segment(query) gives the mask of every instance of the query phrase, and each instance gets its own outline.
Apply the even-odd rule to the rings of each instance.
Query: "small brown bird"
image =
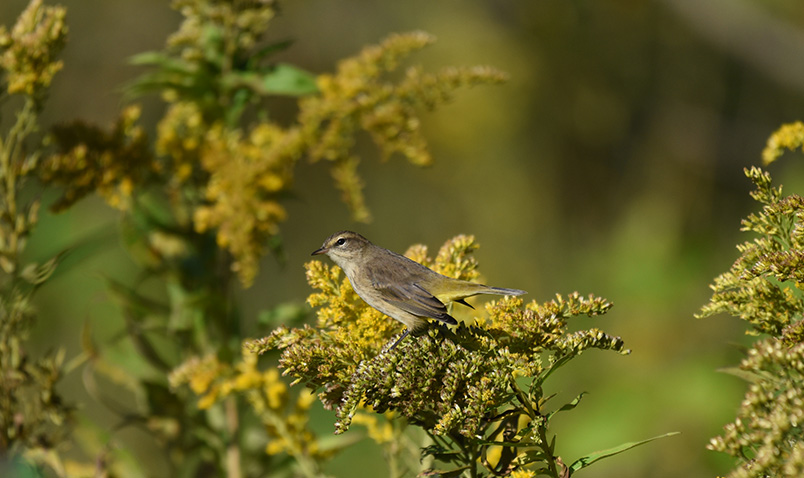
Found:
[[[392,345],[391,350],[411,332],[419,333],[429,325],[427,319],[435,319],[454,326],[458,322],[448,314],[445,303],[456,302],[472,307],[464,299],[478,294],[521,295],[527,293],[522,290],[493,287],[447,277],[401,255],[375,245],[359,234],[349,231],[341,231],[330,236],[312,255],[326,254],[344,271],[356,293],[370,306],[406,325],[407,331]]]

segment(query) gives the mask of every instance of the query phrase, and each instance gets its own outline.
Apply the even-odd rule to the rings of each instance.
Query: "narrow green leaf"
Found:
[[[551,412],[547,414],[546,419],[548,420],[557,413],[574,409],[579,403],[583,396],[589,392],[581,392],[576,398],[564,405],[558,409]]]
[[[519,454],[513,462],[520,465],[525,465],[536,462],[541,462],[546,459],[546,455],[542,450],[538,449],[529,450]]]
[[[324,453],[337,452],[346,448],[364,439],[365,437],[358,433],[353,434],[334,436],[336,435],[320,436],[317,442],[319,450]]]
[[[635,442],[629,442],[604,450],[595,452],[576,460],[569,468],[571,474],[596,462],[604,458],[616,455],[635,447],[662,438],[664,438],[680,434],[680,432],[671,432],[662,435]]]
[[[144,65],[152,66],[154,65],[161,66],[174,60],[170,57],[160,52],[151,51],[145,52],[134,55],[129,58],[129,63],[136,66],[146,66]]]
[[[467,465],[462,467],[447,471],[441,470],[427,470],[423,472],[418,475],[420,477],[426,477],[449,478],[456,478],[461,475],[465,471],[471,468]]]
[[[284,40],[265,46],[267,47],[262,48],[250,55],[249,62],[250,66],[256,65],[256,62],[268,58],[274,54],[285,50],[291,46],[294,42],[294,40]]]
[[[456,463],[459,462],[460,456],[460,451],[451,450],[439,445],[431,445],[422,449],[421,454],[423,459],[426,456],[432,456],[433,458],[443,462],[452,462]]]
[[[758,373],[742,369],[738,367],[728,367],[724,368],[721,368],[716,371],[725,373],[742,379],[750,383],[771,382],[779,382],[779,378],[775,377],[768,373],[764,372]]]
[[[139,317],[143,317],[153,314],[166,314],[170,313],[170,308],[160,302],[148,298],[126,285],[109,277],[105,277],[105,281],[110,293],[114,299],[118,300],[121,305]]]
[[[58,265],[65,252],[61,252],[56,256],[41,264],[31,263],[25,266],[20,273],[20,277],[33,286],[39,286],[50,278]]]

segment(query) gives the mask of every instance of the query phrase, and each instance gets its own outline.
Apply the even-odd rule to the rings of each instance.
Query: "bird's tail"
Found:
[[[482,293],[513,296],[517,296],[527,294],[527,292],[523,290],[506,288],[493,287],[489,287]]]

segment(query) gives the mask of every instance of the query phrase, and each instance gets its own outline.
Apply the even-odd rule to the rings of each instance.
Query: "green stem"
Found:
[[[478,474],[477,465],[479,454],[477,445],[471,444],[471,449],[469,450],[471,463],[469,469],[471,478],[477,478]]]
[[[274,428],[278,436],[288,445],[287,452],[294,458],[300,469],[303,475],[309,478],[318,478],[323,476],[316,461],[305,452],[298,442],[297,437],[291,433],[283,416],[267,409],[263,414],[264,420]]]
[[[35,102],[27,97],[23,106],[17,117],[15,123],[10,129],[5,143],[0,144],[0,172],[2,179],[4,203],[3,208],[9,219],[17,222],[17,172],[14,167],[17,157],[22,154],[22,146],[28,135],[36,129]],[[15,259],[18,252],[19,236],[15,222],[9,224],[11,233],[7,239],[8,240],[4,253],[13,255]]]
[[[388,444],[386,454],[388,460],[389,474],[389,478],[401,478],[402,475],[400,471],[399,464],[398,455],[400,447],[397,440],[393,440],[392,442]]]
[[[555,478],[559,477],[557,468],[556,463],[556,458],[553,454],[553,450],[551,449],[550,444],[547,437],[547,430],[546,423],[542,423],[539,427],[539,434],[541,443],[540,447],[543,451],[545,455],[547,464],[549,468],[551,475]]]

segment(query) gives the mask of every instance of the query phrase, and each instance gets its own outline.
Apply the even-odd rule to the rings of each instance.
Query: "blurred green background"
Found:
[[[477,254],[485,279],[495,285],[525,289],[539,302],[573,290],[604,296],[616,305],[606,317],[578,321],[576,328],[596,326],[623,338],[634,353],[626,357],[591,350],[546,385],[564,399],[590,391],[579,408],[557,419],[558,450],[567,463],[588,452],[671,431],[683,433],[609,459],[582,472],[585,477],[683,477],[725,474],[732,462],[704,447],[733,416],[745,389],[743,382],[716,370],[739,363],[746,326],[730,316],[696,321],[693,315],[709,298],[708,284],[736,258],[740,218],[755,209],[742,168],[758,164],[766,138],[782,123],[804,119],[804,13],[800,0],[575,0],[510,1],[496,0],[376,2],[311,0],[285,3],[267,38],[296,40],[281,58],[316,73],[332,71],[337,61],[391,33],[422,29],[439,37],[437,43],[413,59],[431,69],[447,65],[491,64],[511,74],[508,84],[459,92],[454,103],[426,117],[425,127],[436,165],[418,170],[396,157],[381,165],[367,140],[361,169],[374,222],[366,225],[352,223],[323,166],[302,164],[296,178],[297,198],[288,204],[289,218],[283,227],[288,263],[266,258],[254,287],[242,291],[244,330],[255,335],[258,311],[286,301],[302,301],[309,293],[302,266],[325,237],[338,229],[356,229],[380,245],[401,252],[415,242],[435,248],[457,233],[475,234],[482,247]],[[44,119],[46,125],[78,118],[106,125],[113,123],[122,104],[120,87],[142,71],[127,64],[128,56],[160,48],[181,19],[163,0],[66,0],[70,38]],[[137,271],[114,236],[117,214],[94,198],[60,216],[45,215],[28,253],[39,258],[90,238],[101,238],[93,252],[77,260],[39,295],[40,320],[33,337],[41,350],[65,345],[69,357],[78,354],[81,326],[89,320],[101,341],[121,332],[122,323],[104,287],[103,276],[125,280]],[[367,442],[342,453],[327,469],[336,476],[384,476],[385,466],[379,449]],[[83,413],[108,426],[115,416],[88,400],[77,372],[62,384],[68,398],[82,404]],[[770,170],[788,193],[802,190],[800,155],[790,154]],[[10,26],[27,0],[0,1],[0,23]],[[332,432],[333,414],[318,410],[316,427],[324,436]],[[162,112],[159,101],[145,101],[145,119],[149,129]],[[127,429],[123,437],[145,454],[151,445]],[[289,117],[293,110],[278,102],[278,117]],[[123,361],[132,352],[123,345],[115,350]],[[365,472],[354,474],[356,461]]]

